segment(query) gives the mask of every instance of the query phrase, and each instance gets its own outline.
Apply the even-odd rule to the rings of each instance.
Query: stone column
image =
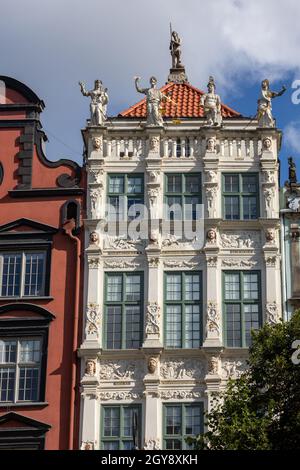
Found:
[[[81,407],[82,411],[81,434],[81,450],[92,450],[99,449],[100,441],[100,409],[97,388],[99,384],[97,376],[87,375],[87,365],[86,367],[85,374],[81,382],[82,392],[82,398]],[[86,364],[94,362],[96,371],[96,360],[89,359]]]
[[[207,263],[206,286],[206,306],[204,318],[204,348],[209,347],[220,347],[222,344],[222,332],[221,309],[220,301],[221,297],[220,274],[221,270],[218,266],[219,261],[218,256],[219,249],[217,245],[217,239],[211,241],[207,239],[207,242],[204,248]],[[207,238],[212,231],[217,238],[217,232],[215,228],[210,228],[207,233]]]
[[[149,349],[145,351],[148,372],[144,378],[144,385],[145,389],[144,393],[145,397],[145,448],[150,450],[161,449],[161,441],[162,437],[161,432],[161,418],[159,392],[159,360],[160,352],[156,349]]]

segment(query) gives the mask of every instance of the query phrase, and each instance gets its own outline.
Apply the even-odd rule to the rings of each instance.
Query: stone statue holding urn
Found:
[[[95,80],[94,89],[90,91],[86,90],[84,82],[79,82],[80,88],[83,95],[91,98],[90,108],[91,118],[90,124],[94,126],[102,126],[106,118],[106,111],[108,100],[107,88],[104,89],[101,80]]]

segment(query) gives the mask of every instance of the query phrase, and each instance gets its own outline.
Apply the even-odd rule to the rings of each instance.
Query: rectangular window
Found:
[[[195,436],[203,433],[203,403],[192,403],[190,404],[172,404],[164,405],[164,422],[163,426],[164,442],[164,450],[180,450],[191,449],[186,442],[186,438],[189,436]]]
[[[196,220],[197,216],[200,217],[200,214],[197,214],[197,205],[201,204],[201,174],[191,173],[193,174],[165,174],[165,201],[168,209],[166,214],[167,220]]]
[[[124,406],[102,406],[101,450],[133,450],[134,446],[133,432],[135,431],[136,443],[140,448],[141,418],[141,407],[138,405],[130,405]]]
[[[143,214],[140,206],[144,204],[144,176],[139,174],[130,174],[116,175],[110,174],[108,177],[108,210],[107,215],[110,221],[125,220],[131,220]]]
[[[107,349],[135,349],[141,347],[142,336],[143,294],[143,277],[142,273],[106,273],[105,298],[105,343]]]
[[[46,258],[46,252],[25,252],[8,253],[4,252],[0,253],[0,270],[1,292],[1,297],[10,297],[43,296],[45,293],[45,280]]]
[[[246,174],[223,174],[223,204],[224,218],[227,220],[246,220],[257,219],[259,216],[259,192],[258,175],[245,173]]]
[[[37,338],[0,338],[0,402],[32,402],[39,401],[39,397],[42,351],[42,339]]]
[[[260,272],[255,272],[242,271],[238,272],[224,272],[224,300],[226,327],[226,345],[229,347],[249,347],[251,343],[251,329],[258,329],[261,325],[260,304],[261,306],[260,295]]]
[[[164,308],[165,314],[165,346],[168,348],[199,348],[202,343],[202,277],[200,272],[175,272],[173,273],[165,273],[165,304]]]

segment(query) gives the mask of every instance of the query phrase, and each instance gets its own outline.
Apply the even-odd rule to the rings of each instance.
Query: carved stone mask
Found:
[[[96,243],[99,241],[99,237],[96,231],[93,231],[92,233],[91,231],[90,238],[91,243],[95,244]]]
[[[100,150],[102,145],[102,142],[100,137],[95,137],[93,140],[93,146],[95,150]]]
[[[272,144],[271,140],[267,137],[265,139],[264,137],[263,143],[263,147],[266,149],[270,149]]]
[[[150,358],[148,361],[148,369],[149,373],[153,374],[156,370],[157,366],[157,359],[153,358]]]

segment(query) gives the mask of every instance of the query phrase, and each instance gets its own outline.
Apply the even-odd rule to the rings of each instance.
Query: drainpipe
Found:
[[[79,311],[80,271],[81,240],[77,237],[73,235],[73,231],[76,225],[74,218],[66,221],[63,225],[63,229],[67,235],[76,243],[75,285],[74,317],[73,326],[72,362],[71,387],[70,410],[70,416],[69,439],[68,449],[71,450],[73,449],[74,432],[75,410],[75,395],[76,383],[77,361],[77,357],[76,352],[77,350]]]

